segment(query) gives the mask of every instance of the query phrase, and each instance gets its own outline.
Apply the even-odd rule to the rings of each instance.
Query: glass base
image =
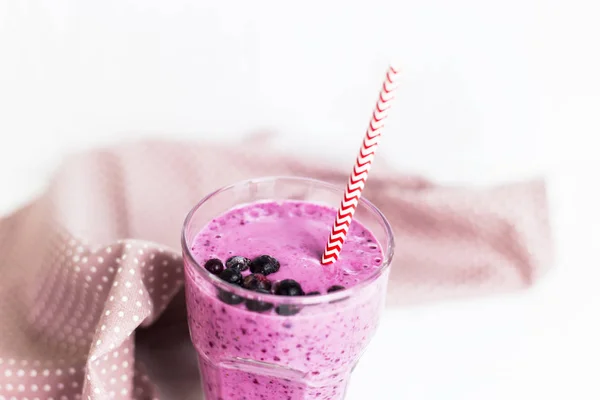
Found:
[[[241,360],[234,362],[222,362],[217,365],[200,355],[198,360],[202,378],[202,383],[205,400],[343,400],[344,398],[350,374],[349,372],[343,376],[338,375],[334,379],[327,381],[311,381],[297,371],[269,366],[262,367],[249,360],[247,363]]]

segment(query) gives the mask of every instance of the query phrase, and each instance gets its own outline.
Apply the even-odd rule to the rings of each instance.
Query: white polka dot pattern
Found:
[[[158,390],[145,371],[150,371],[134,354],[137,327],[157,328],[156,321],[182,287],[183,274],[179,248],[179,236],[183,219],[188,210],[209,191],[242,179],[270,175],[302,175],[344,184],[348,172],[291,158],[265,155],[263,143],[245,143],[235,148],[184,143],[145,142],[72,156],[57,173],[45,193],[36,201],[0,221],[0,384],[0,399],[57,400],[158,399]],[[422,179],[377,170],[384,160],[377,160],[364,195],[378,205],[392,224],[399,244],[389,287],[388,305],[502,291],[526,287],[536,280],[550,263],[550,244],[544,184],[539,181],[482,190],[437,187]],[[196,371],[181,371],[183,376],[197,376]],[[180,367],[196,368],[185,362]]]
[[[173,296],[181,289],[183,276],[181,259],[179,255],[156,245],[134,240],[118,241],[112,246],[90,249],[72,237],[62,249],[64,255],[58,255],[64,266],[59,273],[50,267],[51,273],[63,279],[51,278],[34,293],[34,306],[27,317],[32,332],[39,336],[52,357],[44,360],[31,359],[0,358],[0,393],[17,394],[19,399],[42,395],[46,398],[74,398],[78,396],[93,399],[129,398],[144,399],[154,397],[154,389],[135,366],[133,333],[138,326],[147,325],[161,314]],[[46,317],[49,312],[53,318]]]

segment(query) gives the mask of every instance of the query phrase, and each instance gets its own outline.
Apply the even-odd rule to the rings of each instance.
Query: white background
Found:
[[[546,0],[466,1],[317,1],[51,0],[0,0],[0,212],[9,212],[38,191],[63,155],[77,149],[148,136],[234,140],[252,132],[268,130],[278,133],[275,146],[300,152],[323,154],[351,166],[389,59],[399,60],[405,74],[385,135],[380,156],[398,168],[428,175],[441,182],[488,183],[545,175],[548,179],[557,248],[557,264],[551,273],[530,291],[513,295],[387,311],[379,333],[355,373],[348,399],[410,400],[600,399],[600,217],[599,161],[600,105],[599,9],[596,2]]]

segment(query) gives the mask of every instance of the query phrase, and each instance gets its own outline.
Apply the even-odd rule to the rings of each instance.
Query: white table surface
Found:
[[[254,131],[269,130],[278,133],[275,146],[292,151],[323,154],[351,165],[389,58],[397,58],[405,73],[379,156],[400,169],[422,173],[441,182],[490,183],[547,175],[557,247],[557,264],[535,288],[518,294],[386,311],[379,333],[355,372],[348,399],[410,400],[600,399],[600,207],[598,147],[600,96],[597,8],[595,2],[546,0],[470,1],[306,1],[297,3],[277,1],[242,1],[76,0],[0,1],[0,212],[7,213],[38,192],[59,160],[67,153],[92,146],[149,136],[234,140]]]

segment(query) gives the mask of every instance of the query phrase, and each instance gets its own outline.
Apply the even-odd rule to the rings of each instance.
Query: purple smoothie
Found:
[[[273,283],[285,279],[293,279],[300,283],[305,293],[317,291],[324,295],[331,286],[343,285],[349,295],[333,302],[319,302],[319,296],[312,298],[314,304],[298,306],[296,315],[279,315],[276,311],[279,303],[299,299],[272,295],[261,296],[261,300],[275,306],[263,312],[250,311],[240,297],[231,304],[230,297],[223,297],[223,289],[217,289],[193,265],[186,261],[186,290],[189,324],[193,342],[198,352],[206,400],[338,400],[343,398],[350,372],[375,331],[383,303],[387,274],[379,274],[384,257],[379,244],[372,233],[358,221],[353,221],[339,260],[331,266],[322,267],[320,258],[336,212],[333,208],[312,203],[287,200],[254,203],[235,208],[212,220],[196,235],[190,248],[193,259],[202,267],[208,259],[217,258],[223,261],[234,255],[252,258],[265,254],[275,257],[280,263],[280,270],[267,276]],[[256,299],[257,293],[247,291],[248,297]],[[368,285],[358,285],[367,280],[372,280]]]

